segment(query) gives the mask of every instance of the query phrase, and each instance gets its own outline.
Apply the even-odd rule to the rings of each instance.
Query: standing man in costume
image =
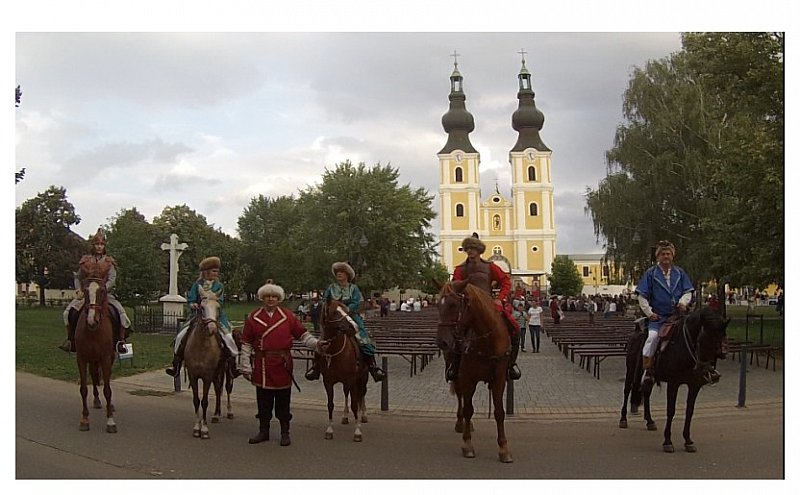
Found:
[[[375,356],[376,351],[375,346],[365,327],[363,319],[359,313],[360,307],[363,299],[359,288],[356,284],[352,283],[356,275],[352,267],[347,262],[335,262],[332,266],[332,272],[337,280],[328,286],[322,298],[324,302],[329,297],[340,301],[347,306],[349,313],[348,318],[356,331],[355,333],[362,357],[374,381],[378,382],[385,379],[385,372],[376,365]],[[304,377],[309,380],[315,380],[319,378],[320,374],[319,368],[315,362]]]
[[[644,372],[643,383],[653,384],[653,358],[659,342],[658,330],[671,317],[676,314],[685,314],[691,301],[694,289],[687,272],[672,263],[676,252],[674,245],[668,241],[659,241],[655,253],[657,264],[649,268],[644,274],[637,285],[636,292],[639,304],[644,314],[648,319],[648,335],[643,348],[643,366]]]
[[[238,348],[232,333],[232,327],[224,311],[224,286],[219,280],[219,275],[221,264],[220,257],[207,257],[199,263],[200,277],[195,281],[187,294],[187,302],[190,316],[184,324],[174,340],[174,354],[172,367],[165,370],[167,374],[174,377],[179,375],[184,355],[185,348],[189,333],[192,327],[202,300],[200,292],[201,287],[207,292],[213,291],[217,296],[220,308],[218,317],[219,321],[220,335],[224,344],[223,349],[227,349],[228,358],[235,378],[240,375],[237,362]]]
[[[263,301],[263,306],[251,312],[246,320],[242,336],[242,350],[240,356],[240,366],[243,374],[256,388],[259,428],[258,434],[248,440],[251,445],[269,440],[269,430],[273,412],[279,421],[281,427],[280,446],[287,446],[291,444],[289,428],[292,416],[290,410],[293,364],[291,351],[294,340],[300,340],[307,348],[320,353],[325,347],[325,343],[311,335],[292,312],[279,306],[286,296],[283,288],[267,280],[266,284],[259,288],[256,296]]]
[[[496,282],[499,292],[498,297],[495,301],[495,308],[500,312],[509,332],[511,339],[511,346],[508,370],[508,376],[513,380],[519,380],[522,374],[516,363],[520,345],[520,328],[511,313],[511,305],[507,302],[511,289],[511,281],[509,275],[494,263],[483,260],[481,256],[485,251],[486,245],[477,237],[476,233],[462,241],[462,248],[468,258],[454,269],[453,280],[459,281],[464,280],[492,295],[492,283]],[[455,354],[455,358],[451,363],[446,372],[446,380],[456,380],[460,363],[460,354]]]
[[[113,257],[106,254],[107,237],[101,227],[96,233],[90,240],[91,246],[91,254],[85,255],[80,259],[78,270],[75,274],[75,284],[76,292],[75,297],[64,310],[63,317],[67,333],[67,339],[58,347],[67,352],[75,352],[74,338],[75,334],[75,323],[70,323],[69,317],[71,310],[80,311],[84,304],[84,286],[91,277],[101,280],[105,284],[109,304],[117,314],[117,321],[112,326],[114,333],[113,337],[116,344],[116,351],[121,354],[126,354],[125,339],[129,331],[131,323],[121,303],[111,294],[111,290],[114,286],[117,274],[117,264]]]

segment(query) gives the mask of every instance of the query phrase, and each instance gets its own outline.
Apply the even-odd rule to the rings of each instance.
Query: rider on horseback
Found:
[[[376,351],[375,346],[366,330],[363,319],[359,313],[362,297],[360,290],[357,285],[352,282],[355,277],[355,271],[347,262],[337,262],[332,265],[332,271],[337,281],[329,285],[321,299],[325,300],[329,297],[340,301],[348,307],[349,311],[348,317],[351,323],[357,329],[356,336],[362,356],[375,382],[385,380],[385,373],[376,363],[374,355]],[[317,380],[321,374],[315,363],[304,376],[309,380]]]
[[[115,310],[118,316],[118,324],[113,325],[114,339],[116,343],[116,351],[121,354],[128,353],[125,344],[125,338],[130,328],[131,323],[122,305],[110,292],[114,285],[117,276],[116,265],[114,258],[106,254],[107,238],[102,228],[98,228],[97,232],[90,240],[92,254],[85,255],[80,259],[78,270],[75,274],[75,282],[76,292],[75,297],[64,310],[63,317],[68,338],[58,347],[67,352],[75,352],[74,338],[75,334],[75,325],[70,323],[70,314],[71,310],[80,311],[84,306],[84,285],[90,278],[102,280],[108,292],[108,304]]]
[[[223,350],[227,350],[227,355],[234,377],[241,375],[237,360],[239,352],[232,331],[231,325],[222,308],[224,301],[224,288],[222,283],[218,280],[221,263],[219,257],[209,257],[202,260],[199,265],[201,276],[192,286],[187,295],[187,302],[191,315],[184,324],[176,337],[174,345],[174,354],[172,367],[165,370],[168,375],[175,377],[179,374],[184,355],[187,338],[195,319],[202,300],[200,292],[200,288],[206,291],[213,291],[217,296],[220,306],[219,321],[220,335],[224,344]]]
[[[643,366],[644,372],[642,383],[652,384],[654,380],[653,373],[653,359],[659,343],[659,330],[663,324],[676,319],[678,315],[686,313],[687,308],[691,301],[694,289],[689,277],[684,270],[672,263],[676,252],[674,245],[668,241],[659,241],[655,253],[657,264],[648,269],[644,274],[638,284],[636,290],[640,307],[648,320],[648,335],[643,348]],[[709,379],[715,382],[719,380],[719,375],[716,370],[712,370]]]
[[[466,280],[471,284],[491,294],[491,288],[492,282],[496,282],[499,288],[499,294],[495,302],[495,307],[501,314],[511,337],[511,352],[508,367],[508,376],[513,380],[520,380],[521,374],[516,362],[520,346],[520,329],[516,321],[511,314],[511,307],[507,302],[511,289],[511,279],[497,264],[482,259],[481,254],[485,252],[486,246],[478,237],[476,233],[462,241],[462,247],[468,258],[454,269],[453,280],[457,281]],[[452,381],[457,379],[460,362],[460,354],[456,353],[446,372],[446,380]]]

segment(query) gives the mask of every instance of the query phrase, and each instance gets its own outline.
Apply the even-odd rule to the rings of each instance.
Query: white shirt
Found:
[[[541,326],[541,313],[543,312],[543,308],[540,306],[531,306],[528,311],[528,326],[532,326],[536,325]]]

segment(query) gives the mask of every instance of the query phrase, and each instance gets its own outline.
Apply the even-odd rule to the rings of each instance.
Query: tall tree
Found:
[[[163,260],[164,254],[160,247],[162,240],[158,229],[146,221],[145,217],[134,207],[121,210],[112,220],[108,228],[108,253],[114,257],[118,264],[118,272],[115,288],[116,296],[122,301],[132,302],[144,304],[167,291],[169,280],[167,271]]]
[[[80,218],[75,212],[74,206],[67,200],[66,189],[62,187],[50,186],[47,190],[28,200],[16,208],[15,215],[16,243],[15,250],[16,265],[15,276],[17,283],[39,282],[40,286],[39,301],[44,306],[44,286],[48,284],[50,275],[56,275],[64,283],[75,268],[76,260],[72,259],[79,244],[69,227],[80,223]]]
[[[554,294],[568,296],[576,296],[580,294],[583,288],[583,282],[575,264],[567,255],[557,255],[552,262],[551,273],[547,276],[550,284],[550,294]]]

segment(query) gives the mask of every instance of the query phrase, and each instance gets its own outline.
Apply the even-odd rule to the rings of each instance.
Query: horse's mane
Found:
[[[499,312],[495,308],[495,303],[491,296],[479,288],[469,283],[464,287],[464,292],[470,300],[470,304],[473,309],[473,316],[478,321],[486,328],[502,328],[503,323],[500,318]],[[453,293],[457,293],[453,287],[453,282],[448,282],[442,287],[441,294],[443,295]]]

